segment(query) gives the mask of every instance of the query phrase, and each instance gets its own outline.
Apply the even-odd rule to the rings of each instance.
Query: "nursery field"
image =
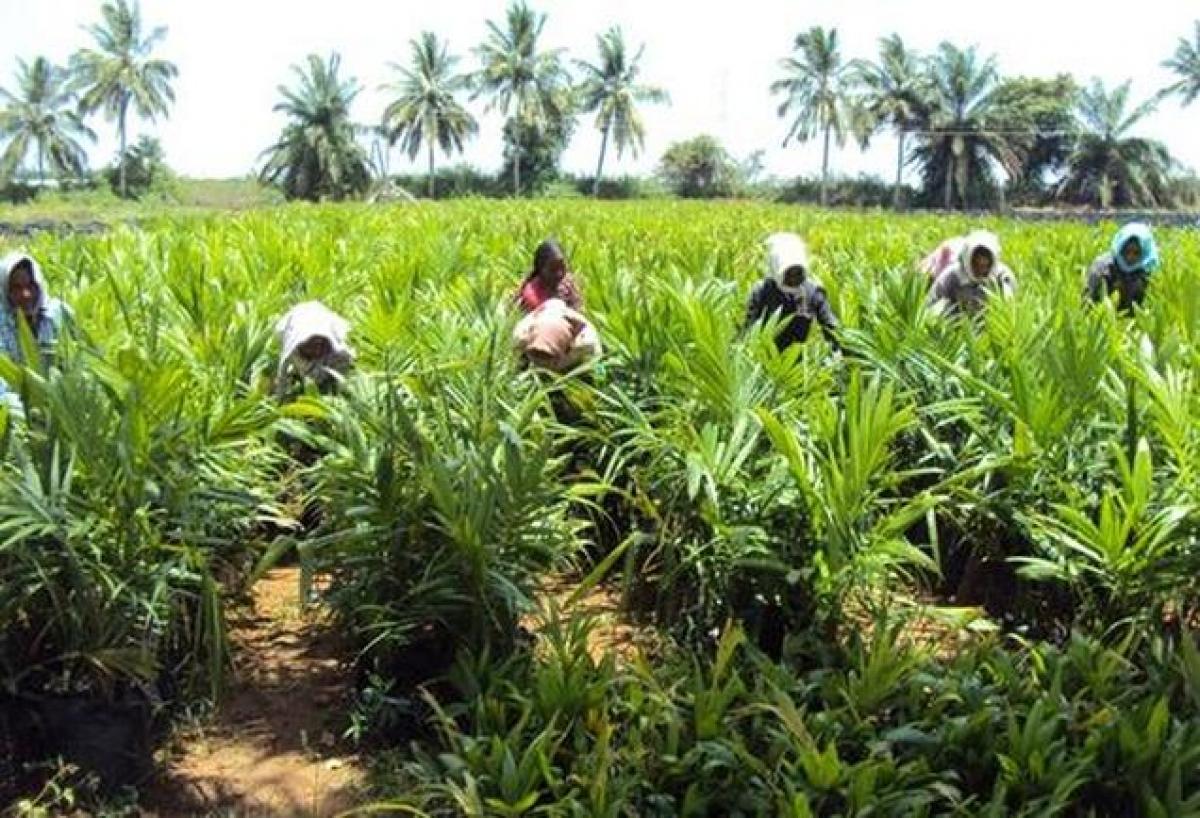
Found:
[[[397,815],[705,816],[1200,815],[1200,240],[1194,230],[1158,230],[1162,258],[1147,305],[1131,319],[1082,298],[1084,268],[1106,248],[1114,227],[831,212],[749,203],[460,202],[403,206],[288,206],[233,215],[163,217],[93,236],[39,235],[29,241],[54,294],[72,305],[77,329],[45,370],[0,363],[0,375],[20,393],[26,416],[0,417],[0,800],[26,798],[14,814],[54,814],[69,802],[136,801],[163,773],[150,754],[236,684],[239,646],[229,624],[277,565],[300,565],[316,613],[339,641],[349,692],[326,703],[330,728],[368,770],[357,804]],[[513,293],[544,237],[561,240],[605,354],[587,369],[558,379],[520,367],[512,350]],[[765,267],[762,239],[778,229],[801,233],[844,329],[837,355],[815,331],[805,347],[780,354],[764,329],[742,330],[746,295]],[[350,319],[357,365],[338,395],[274,400],[275,320],[294,303],[317,298]],[[997,231],[1020,289],[973,320],[931,313],[915,262],[942,239],[975,225]],[[604,591],[648,648],[596,651],[593,620],[568,603]],[[102,770],[99,789],[41,760],[56,755]]]

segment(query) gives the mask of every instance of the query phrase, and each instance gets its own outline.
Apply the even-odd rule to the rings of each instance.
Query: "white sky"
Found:
[[[643,79],[668,89],[673,105],[645,108],[647,139],[642,156],[606,160],[606,174],[649,172],[670,142],[705,132],[714,134],[739,158],[765,148],[767,172],[785,176],[819,173],[820,143],[780,148],[785,129],[768,88],[796,33],[814,24],[838,27],[845,57],[875,57],[878,38],[898,31],[911,46],[927,52],[946,39],[996,54],[1003,73],[1047,76],[1066,71],[1085,81],[1096,75],[1111,85],[1132,78],[1137,98],[1152,94],[1171,80],[1161,65],[1200,16],[1200,0],[1141,0],[1135,8],[1109,10],[1095,0],[841,0],[835,3],[812,0],[538,0],[533,7],[549,14],[543,45],[568,49],[568,56],[593,60],[595,35],[614,23],[622,25],[631,44],[646,43]],[[172,167],[189,176],[224,177],[245,175],[257,166],[259,153],[275,139],[283,120],[272,112],[279,84],[290,81],[289,67],[311,53],[341,52],[344,74],[356,76],[364,88],[353,109],[358,122],[377,122],[385,101],[377,86],[391,78],[387,63],[408,61],[408,41],[426,28],[449,40],[464,69],[476,65],[470,50],[485,36],[485,20],[503,17],[503,0],[141,0],[146,23],[167,25],[170,33],[158,53],[178,64],[177,103],[165,124],[137,123],[131,133],[156,128]],[[90,39],[81,26],[99,19],[100,0],[0,0],[0,29],[9,48],[0,67],[0,83],[10,87],[16,57],[46,56],[60,63]],[[1200,103],[1186,110],[1171,100],[1146,122],[1139,134],[1162,140],[1187,165],[1200,168]],[[850,144],[833,154],[834,171],[894,176],[895,142],[882,134],[865,154]],[[465,160],[487,170],[498,168],[501,154],[500,119],[483,115],[483,99],[470,104],[481,124],[480,137],[469,145]],[[600,139],[590,120],[582,120],[563,162],[568,171],[593,173]],[[113,127],[97,119],[93,124],[100,138],[92,153],[94,165],[108,161],[116,150]],[[396,152],[392,167],[395,172],[412,167]]]

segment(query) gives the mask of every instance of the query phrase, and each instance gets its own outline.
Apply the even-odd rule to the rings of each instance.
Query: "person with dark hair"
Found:
[[[1109,250],[1094,261],[1087,272],[1086,281],[1087,296],[1094,302],[1099,302],[1114,292],[1118,294],[1118,311],[1129,312],[1145,299],[1151,273],[1159,267],[1160,259],[1155,240],[1149,226],[1138,221],[1124,225],[1114,236]]]
[[[517,301],[524,313],[531,313],[550,299],[558,299],[575,312],[582,311],[583,300],[574,277],[569,269],[565,254],[557,241],[553,239],[547,239],[536,248],[532,269],[522,283],[517,295]]]

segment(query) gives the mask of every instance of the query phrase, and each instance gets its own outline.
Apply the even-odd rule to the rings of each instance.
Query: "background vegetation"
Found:
[[[876,204],[861,180],[837,180],[830,149],[852,141],[864,148],[885,133],[895,136],[897,149],[892,205],[964,210],[1003,207],[1009,204],[1151,208],[1190,206],[1198,199],[1194,174],[1180,167],[1163,144],[1136,136],[1137,128],[1169,98],[1191,106],[1200,87],[1200,23],[1161,64],[1177,79],[1148,100],[1131,99],[1129,82],[1111,88],[1090,78],[1008,76],[982,47],[944,42],[927,55],[912,50],[897,34],[880,39],[877,56],[844,55],[838,30],[815,27],[799,32],[769,89],[778,96],[783,144],[820,139],[823,157],[815,192],[807,180],[759,180],[756,157],[730,158],[717,139],[703,134],[667,148],[658,167],[657,180],[676,196],[705,198],[767,193],[823,203]],[[362,83],[342,74],[339,54],[310,54],[295,63],[275,109],[287,116],[287,125],[260,155],[255,173],[289,198],[319,200],[395,195],[398,183],[429,196],[562,194],[573,187],[606,198],[663,189],[650,180],[604,180],[605,157],[640,153],[645,136],[644,107],[670,103],[669,91],[641,76],[645,45],[630,43],[617,25],[596,36],[596,54],[573,57],[546,45],[547,16],[521,0],[514,0],[498,19],[487,20],[487,35],[466,60],[435,32],[423,31],[389,67],[388,101],[377,121],[359,121],[352,112]],[[148,134],[129,145],[131,119],[155,121],[170,115],[178,69],[157,54],[168,31],[148,25],[136,0],[102,3],[99,22],[85,28],[92,42],[59,67],[42,57],[18,57],[13,89],[0,89],[0,180],[13,200],[45,188],[84,187],[106,181],[121,197],[142,196],[166,183],[165,158]],[[451,158],[480,132],[471,102],[503,115],[504,160],[498,172],[464,169],[438,174],[438,154]],[[558,160],[586,116],[602,136],[595,175],[588,180],[565,178]],[[98,114],[118,129],[119,149],[109,170],[90,174],[87,146],[96,136],[89,124]],[[388,160],[397,145],[409,160],[424,156],[428,171],[420,177],[394,178]],[[919,190],[904,189],[905,168],[918,172]]]

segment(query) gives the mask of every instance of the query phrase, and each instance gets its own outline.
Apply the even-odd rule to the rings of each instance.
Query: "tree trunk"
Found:
[[[943,209],[947,211],[951,209],[952,186],[955,169],[954,167],[955,161],[952,154],[945,170],[945,176],[943,196]]]
[[[39,181],[44,187],[45,177],[44,164],[45,152],[42,146],[38,145],[38,175]]]
[[[435,198],[435,155],[434,144],[431,140],[429,146],[428,169],[428,196],[431,200]]]
[[[596,174],[593,184],[592,194],[595,198],[598,194],[609,135],[610,128],[607,124],[602,132],[602,140]]]
[[[824,135],[823,155],[822,166],[822,178],[820,192],[820,202],[822,207],[827,206],[828,198],[829,151],[830,145],[831,128],[826,124]]]
[[[126,126],[126,120],[129,100],[127,95],[123,95],[120,105],[118,125],[119,135],[119,193],[122,198],[127,197],[126,160],[127,135]]]
[[[520,126],[519,119],[514,119],[514,155],[513,174],[514,196],[519,196],[520,186],[520,163],[522,152],[522,147],[520,141]]]
[[[962,209],[964,212],[968,209],[969,173],[969,163],[964,155],[963,159],[961,187],[960,193]]]
[[[894,209],[898,211],[902,209],[902,183],[905,152],[906,132],[902,127],[898,133],[898,146],[896,176],[893,204]]]

